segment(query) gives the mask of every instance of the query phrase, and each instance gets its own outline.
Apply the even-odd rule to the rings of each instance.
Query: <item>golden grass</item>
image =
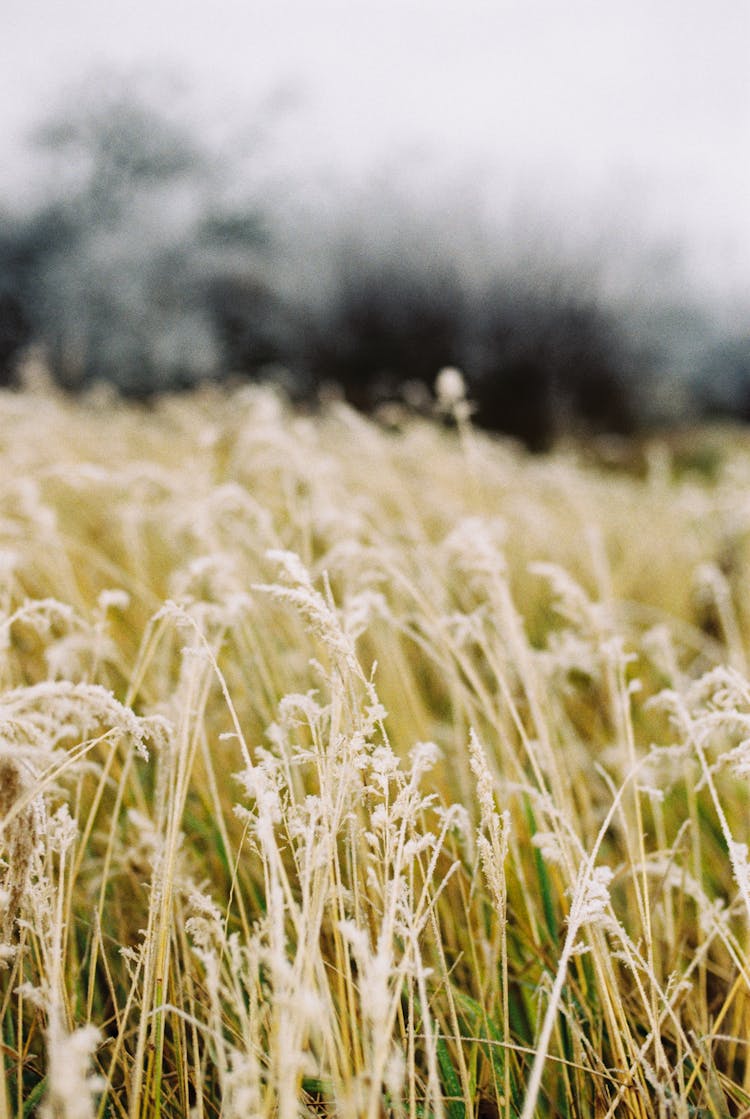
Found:
[[[643,473],[598,469],[569,450],[539,459],[472,431],[459,409],[457,431],[413,419],[388,432],[336,405],[315,418],[293,414],[268,389],[165,398],[151,412],[95,399],[77,405],[44,390],[0,397],[0,1004],[3,1062],[0,1119],[39,1114],[58,1117],[342,1117],[727,1117],[750,1113],[750,872],[747,847],[750,756],[750,443],[736,436],[705,474],[677,469],[667,449],[651,447]]]

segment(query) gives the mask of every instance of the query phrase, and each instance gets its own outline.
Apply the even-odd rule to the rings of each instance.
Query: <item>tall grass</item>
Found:
[[[540,459],[473,432],[452,379],[442,385],[455,430],[410,418],[389,432],[335,404],[316,418],[292,413],[264,388],[164,399],[148,412],[95,398],[76,405],[44,390],[0,397],[0,1015],[3,1030],[0,1117],[325,1117],[529,1119],[533,1116],[726,1117],[750,1113],[749,809],[750,444],[734,438],[702,473],[653,446],[638,470],[607,470],[568,450]]]

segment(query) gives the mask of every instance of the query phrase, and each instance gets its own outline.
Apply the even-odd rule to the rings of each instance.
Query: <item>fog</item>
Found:
[[[65,6],[12,4],[0,90],[4,146],[0,240],[0,360],[9,381],[26,346],[41,343],[60,380],[74,388],[105,378],[138,395],[232,373],[280,378],[296,395],[309,396],[333,379],[363,408],[400,394],[405,380],[430,384],[441,364],[461,363],[477,398],[479,419],[542,443],[568,424],[625,429],[658,419],[678,421],[703,412],[750,413],[750,257],[747,64],[750,44],[748,9],[731,3],[594,4],[385,2],[374,4],[221,3],[209,13],[194,4],[112,4],[103,9],[80,0]]]

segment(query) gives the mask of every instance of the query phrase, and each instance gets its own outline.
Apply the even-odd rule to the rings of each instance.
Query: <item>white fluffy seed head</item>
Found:
[[[435,390],[439,405],[447,410],[451,410],[455,405],[464,400],[466,393],[466,387],[463,375],[457,367],[448,366],[441,369],[437,376],[435,383]]]

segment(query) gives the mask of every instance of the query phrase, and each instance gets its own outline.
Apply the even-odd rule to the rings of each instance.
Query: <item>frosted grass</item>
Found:
[[[630,447],[624,464],[572,447],[540,459],[473,431],[459,371],[445,370],[437,384],[439,423],[390,412],[387,430],[334,403],[317,416],[294,414],[275,393],[258,387],[164,399],[147,412],[96,397],[74,404],[45,387],[0,397],[0,999],[3,1064],[0,1116],[362,1117],[727,1116],[749,1112],[748,1030],[750,882],[748,855],[750,444],[742,435],[696,433],[695,443]]]

